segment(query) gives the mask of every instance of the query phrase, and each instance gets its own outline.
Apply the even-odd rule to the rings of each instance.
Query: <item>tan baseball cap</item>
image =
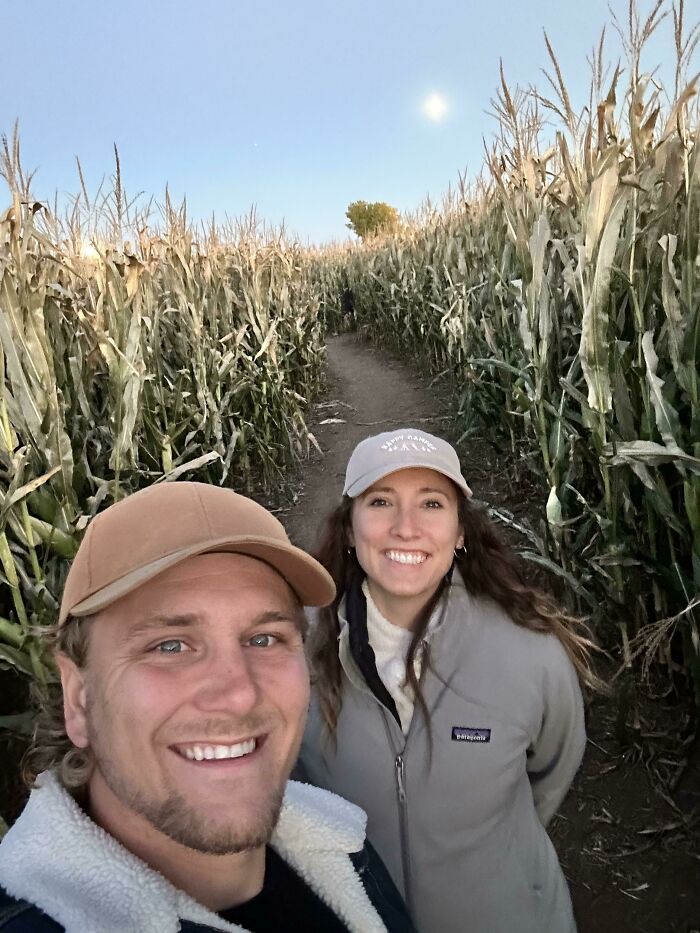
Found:
[[[384,476],[403,469],[418,467],[434,470],[444,475],[454,482],[469,499],[473,494],[462,474],[458,456],[453,447],[444,440],[419,429],[407,427],[374,435],[360,442],[355,448],[348,463],[343,494],[355,498]]]
[[[250,499],[218,486],[183,481],[155,485],[127,497],[98,514],[90,523],[69,571],[60,608],[59,625],[63,625],[70,616],[82,617],[101,610],[169,568],[190,557],[209,552],[232,552],[260,559],[276,570],[289,584],[303,605],[322,606],[329,604],[335,596],[335,586],[330,575],[314,558],[291,544],[281,523],[264,508]]]

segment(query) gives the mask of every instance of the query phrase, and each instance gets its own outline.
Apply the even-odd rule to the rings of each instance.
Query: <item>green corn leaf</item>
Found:
[[[650,466],[657,466],[669,463],[674,463],[682,465],[696,475],[700,474],[700,459],[687,454],[676,445],[669,444],[665,446],[654,442],[637,440],[629,442],[607,443],[603,449],[603,457],[613,466],[622,465],[637,462]]]
[[[642,338],[642,345],[646,366],[646,377],[649,388],[650,397],[655,413],[657,426],[666,446],[671,449],[678,450],[677,440],[680,436],[680,426],[677,412],[665,399],[663,395],[663,388],[664,382],[657,376],[656,372],[659,361],[653,345],[653,335],[652,331],[646,331]]]

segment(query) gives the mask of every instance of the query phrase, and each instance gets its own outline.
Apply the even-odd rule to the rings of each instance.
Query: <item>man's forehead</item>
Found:
[[[179,631],[192,630],[196,632],[227,631],[235,632],[240,626],[240,620],[232,626],[231,619],[212,617],[206,611],[199,613],[146,613],[142,616],[133,617],[115,628],[116,636],[119,641],[127,644],[156,632],[160,633],[167,630],[175,630]],[[290,606],[284,610],[264,610],[245,619],[246,626],[265,626],[277,623],[292,623],[304,638],[309,626],[302,608],[297,606]]]

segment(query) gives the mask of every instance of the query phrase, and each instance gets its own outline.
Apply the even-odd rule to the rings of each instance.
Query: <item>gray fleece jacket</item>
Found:
[[[557,638],[518,627],[496,604],[472,598],[456,572],[444,606],[444,616],[430,641],[430,666],[424,666],[421,684],[431,718],[432,760],[426,724],[417,707],[406,737],[396,720],[368,689],[349,650],[347,623],[341,618],[339,649],[343,673],[343,698],[335,749],[328,743],[316,701],[312,702],[301,758],[303,773],[313,783],[343,796],[362,807],[368,813],[368,835],[406,899],[419,933],[573,933],[575,926],[567,885],[545,827],[562,801],[580,764],[585,744],[583,705],[576,673]]]

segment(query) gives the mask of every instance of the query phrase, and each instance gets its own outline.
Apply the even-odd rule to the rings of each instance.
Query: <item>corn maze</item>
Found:
[[[0,218],[0,364],[2,368],[0,403],[0,559],[4,578],[0,606],[0,661],[43,681],[48,670],[32,631],[37,626],[53,620],[68,562],[88,521],[99,509],[143,485],[186,475],[250,491],[252,483],[273,486],[310,443],[303,413],[319,383],[323,361],[322,288],[302,250],[278,240],[263,242],[248,230],[222,243],[213,231],[206,242],[196,241],[172,210],[163,235],[141,234],[132,245],[124,240],[83,250],[76,229],[59,229],[56,218],[21,193],[17,185],[11,205]],[[15,166],[19,142],[6,145],[6,166]]]
[[[604,79],[602,42],[592,66],[591,103],[580,115],[574,112],[552,47],[551,98],[536,91],[511,93],[504,77],[494,105],[501,132],[487,156],[482,178],[418,224],[349,254],[343,262],[354,298],[358,324],[372,340],[392,343],[404,358],[421,356],[435,372],[449,372],[461,396],[460,425],[464,438],[479,430],[501,449],[511,451],[540,483],[547,514],[543,534],[522,553],[562,578],[604,643],[621,644],[623,664],[631,670],[636,661],[645,675],[657,660],[673,675],[682,670],[700,698],[700,271],[700,125],[698,119],[698,76],[686,78],[687,62],[697,42],[697,30],[684,40],[681,20],[675,16],[676,86],[668,104],[657,83],[639,70],[642,48],[657,26],[658,7],[645,22],[631,18],[627,40],[630,62]],[[559,126],[552,142],[551,117]]]
[[[421,357],[437,372],[448,372],[459,394],[458,433],[465,438],[479,430],[539,480],[545,512],[541,533],[532,535],[523,555],[557,574],[605,643],[618,645],[628,670],[666,669],[700,694],[700,160],[697,79],[688,67],[699,36],[675,17],[675,88],[665,90],[640,68],[641,49],[658,24],[658,6],[647,20],[630,22],[627,67],[605,71],[603,42],[592,63],[591,103],[575,113],[552,49],[549,94],[509,89],[505,75],[493,104],[500,125],[479,180],[389,235],[354,246],[313,250],[251,226],[194,229],[168,199],[159,225],[137,211],[121,190],[118,161],[113,190],[98,200],[82,189],[68,215],[35,201],[20,164],[18,138],[3,141],[2,168],[8,203],[0,217],[0,662],[37,681],[51,676],[35,628],[53,620],[67,565],[90,518],[109,503],[145,484],[187,476],[242,489],[274,485],[308,448],[307,409],[321,384],[326,326],[338,324],[342,289],[352,290],[357,325],[369,338]]]

